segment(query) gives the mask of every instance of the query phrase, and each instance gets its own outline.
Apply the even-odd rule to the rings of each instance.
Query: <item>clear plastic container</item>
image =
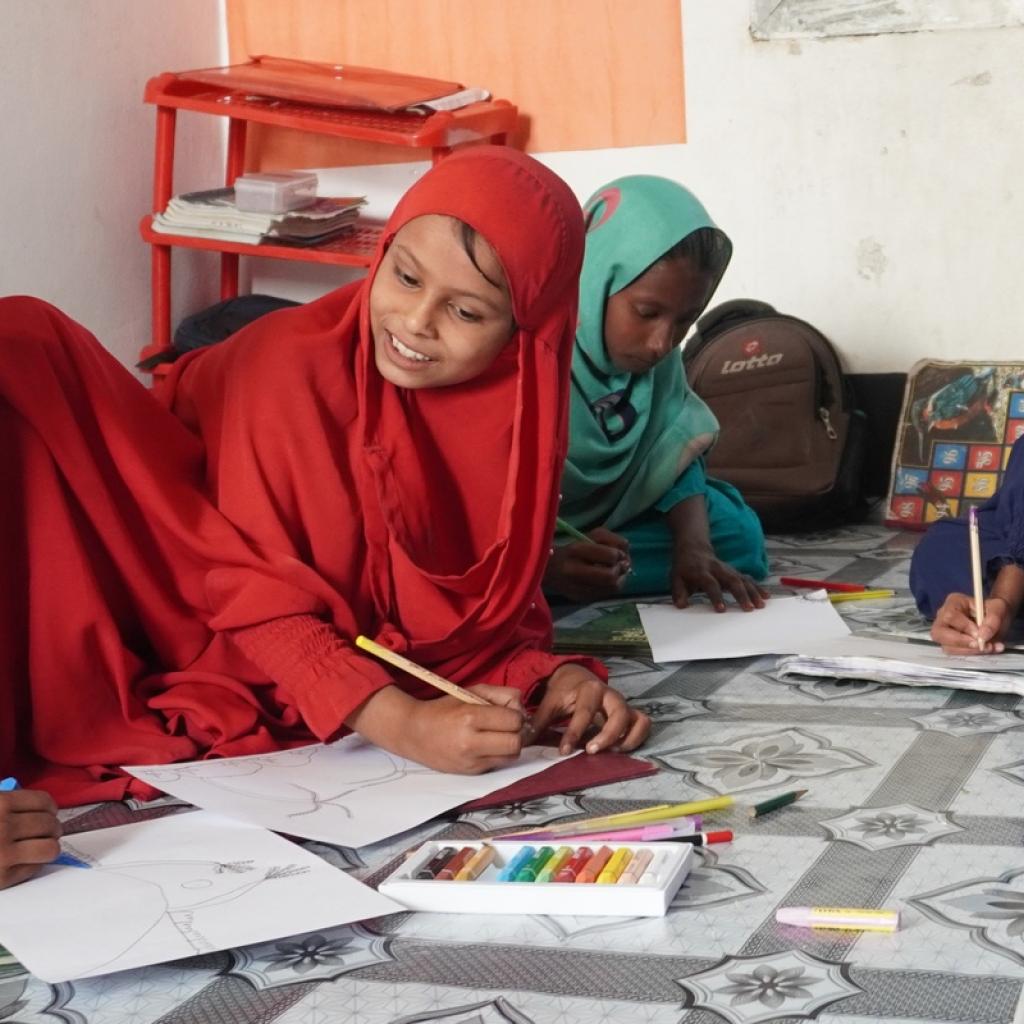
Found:
[[[315,172],[273,172],[245,174],[237,178],[234,184],[236,205],[239,210],[252,212],[281,213],[309,206],[315,201],[318,181]]]

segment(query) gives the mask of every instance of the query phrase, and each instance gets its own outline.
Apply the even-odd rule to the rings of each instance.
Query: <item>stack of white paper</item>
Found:
[[[805,641],[798,654],[781,658],[776,667],[776,675],[781,679],[798,676],[865,679],[878,682],[917,686],[935,686],[1024,695],[1024,655],[1014,654],[967,656],[948,656],[936,645],[881,639],[859,635],[851,635],[844,638]]]

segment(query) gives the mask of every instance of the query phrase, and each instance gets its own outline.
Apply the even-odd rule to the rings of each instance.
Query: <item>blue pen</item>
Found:
[[[90,868],[91,865],[67,853],[62,852],[50,863],[57,865],[82,868]],[[0,781],[0,792],[10,792],[20,788],[19,784],[15,778],[8,777]]]

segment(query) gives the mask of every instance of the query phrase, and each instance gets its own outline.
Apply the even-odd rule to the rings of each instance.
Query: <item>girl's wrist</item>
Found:
[[[1011,616],[1016,616],[1024,599],[1024,568],[1015,564],[1007,564],[1000,569],[990,593],[990,598],[997,598],[1006,603]]]

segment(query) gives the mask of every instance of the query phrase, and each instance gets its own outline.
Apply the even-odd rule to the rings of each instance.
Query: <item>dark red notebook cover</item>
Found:
[[[593,756],[583,753],[553,765],[543,771],[460,806],[459,811],[479,810],[510,803],[523,802],[548,796],[646,776],[657,772],[657,766],[647,761],[620,753],[604,752]]]

